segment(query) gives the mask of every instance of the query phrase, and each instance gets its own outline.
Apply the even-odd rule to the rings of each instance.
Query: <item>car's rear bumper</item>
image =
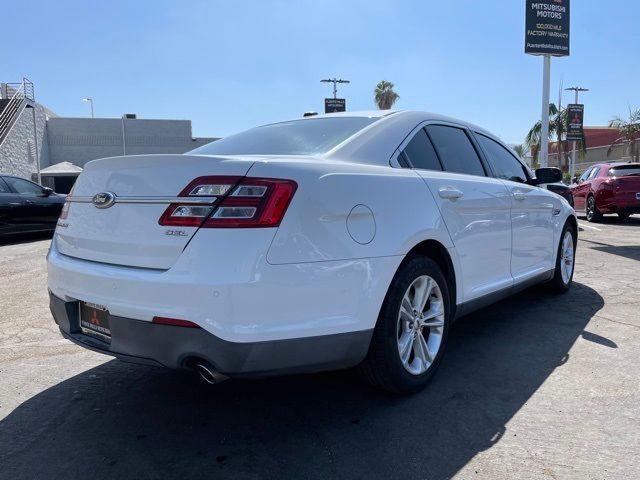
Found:
[[[106,342],[82,333],[79,324],[78,301],[65,301],[50,293],[50,310],[64,337],[81,346],[130,362],[178,368],[186,368],[201,360],[209,363],[219,372],[229,376],[258,376],[274,374],[311,372],[351,367],[359,363],[366,355],[373,330],[293,339],[246,343],[228,342],[217,337],[203,329],[156,324],[146,321],[114,316],[110,316],[111,342]]]

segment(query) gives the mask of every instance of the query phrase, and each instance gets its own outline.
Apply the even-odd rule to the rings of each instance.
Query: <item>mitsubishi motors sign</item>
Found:
[[[535,55],[569,56],[570,52],[570,0],[526,0],[526,20],[525,53]]]

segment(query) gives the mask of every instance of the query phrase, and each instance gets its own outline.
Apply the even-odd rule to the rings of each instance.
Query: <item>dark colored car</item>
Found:
[[[577,212],[585,212],[588,222],[596,222],[600,220],[603,214],[617,214],[622,218],[627,218],[632,214],[640,213],[640,164],[634,163],[610,163],[595,165],[586,170],[575,184],[570,187],[574,200],[574,207]]]
[[[551,184],[547,184],[547,189],[566,199],[571,206],[574,206],[573,196],[571,192],[571,188],[563,183],[553,183]]]
[[[56,228],[56,224],[65,200],[65,196],[55,194],[52,189],[37,184],[28,180],[18,177],[6,175],[0,175],[0,238],[7,235],[21,233],[47,231],[52,231]]]

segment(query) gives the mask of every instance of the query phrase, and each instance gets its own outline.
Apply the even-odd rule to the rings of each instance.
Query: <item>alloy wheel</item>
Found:
[[[574,266],[574,245],[572,232],[568,229],[564,235],[562,242],[561,253],[560,267],[562,279],[565,284],[568,284],[572,277]]]
[[[405,369],[412,375],[420,375],[427,371],[434,361],[441,347],[444,331],[445,311],[442,293],[436,281],[428,275],[422,275],[415,279],[405,292],[401,304],[397,324],[397,344],[401,362]]]

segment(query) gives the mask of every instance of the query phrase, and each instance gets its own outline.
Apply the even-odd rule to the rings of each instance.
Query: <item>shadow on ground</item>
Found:
[[[604,304],[598,292],[576,283],[571,291],[562,298],[532,289],[462,320],[454,326],[439,374],[425,391],[412,397],[398,398],[367,388],[350,371],[252,381],[230,381],[212,388],[191,374],[124,364],[114,360],[66,380],[26,401],[0,423],[0,478],[186,478],[415,478],[449,478],[474,457],[500,440],[510,419],[554,371],[568,361],[568,352],[591,318]]]
[[[34,233],[17,234],[7,235],[0,235],[0,246],[10,245],[14,245],[49,239],[52,239],[53,232],[38,232]]]
[[[617,246],[606,243],[583,239],[580,240],[589,244],[588,247],[592,249],[607,253],[624,257],[633,260],[640,261],[640,245],[636,246],[631,245],[623,246]]]

